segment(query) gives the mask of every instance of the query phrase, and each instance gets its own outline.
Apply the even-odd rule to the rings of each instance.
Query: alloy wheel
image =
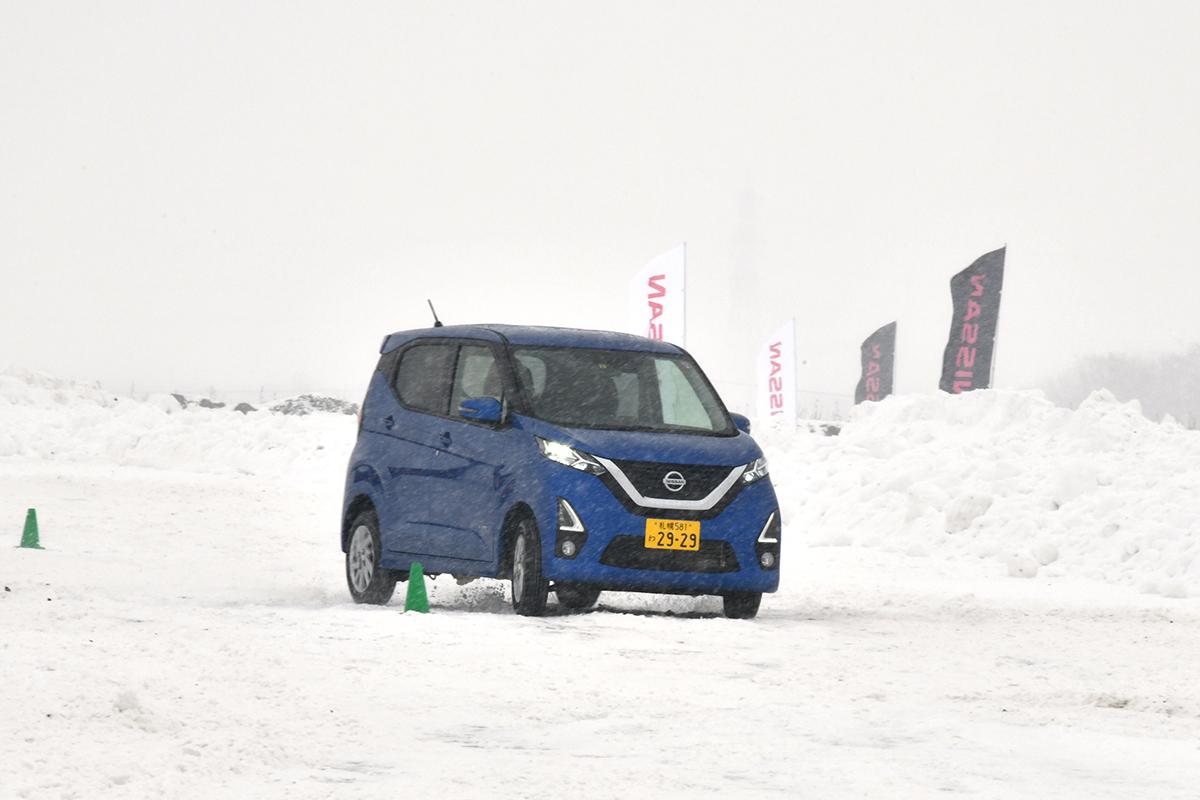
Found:
[[[350,576],[354,589],[360,593],[365,592],[373,577],[375,556],[373,539],[370,529],[365,525],[360,525],[354,530],[350,546]]]

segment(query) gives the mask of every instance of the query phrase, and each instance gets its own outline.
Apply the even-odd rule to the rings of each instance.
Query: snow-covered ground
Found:
[[[0,798],[279,797],[300,798],[426,795],[458,797],[1200,797],[1200,621],[1195,488],[1200,482],[1197,434],[1150,422],[1102,395],[1069,412],[1027,394],[897,398],[859,413],[838,437],[763,432],[787,516],[783,585],[753,622],[724,620],[716,600],[604,594],[598,611],[530,619],[511,614],[502,583],[431,581],[432,614],[403,614],[400,597],[385,609],[353,606],[345,592],[336,535],[343,466],[354,432],[354,417],[326,414],[295,417],[139,404],[26,374],[0,380],[0,523],[15,546],[27,506],[37,506],[45,550],[0,549]]]

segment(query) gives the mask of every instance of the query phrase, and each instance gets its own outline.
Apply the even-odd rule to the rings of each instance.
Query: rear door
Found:
[[[383,547],[385,551],[423,555],[437,554],[435,543],[445,526],[447,472],[454,469],[452,459],[443,454],[444,444],[442,439],[449,407],[449,396],[457,348],[455,343],[418,341],[401,351],[394,373],[391,402],[378,404],[373,410],[372,426],[389,439],[381,465],[385,507],[381,516]]]

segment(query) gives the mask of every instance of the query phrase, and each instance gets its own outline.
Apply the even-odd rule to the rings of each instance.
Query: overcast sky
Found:
[[[687,241],[690,291],[689,347],[736,405],[746,407],[759,341],[789,316],[796,317],[801,388],[850,394],[857,378],[859,342],[880,324],[899,319],[898,390],[935,390],[950,317],[948,278],[986,250],[1009,244],[996,379],[1002,387],[1032,386],[1085,352],[1171,350],[1200,339],[1200,275],[1193,249],[1200,217],[1200,5],[1193,3],[998,2],[890,3],[415,3],[66,3],[0,3],[0,365],[10,363],[121,389],[362,390],[384,332],[427,325],[426,297],[434,298],[443,319],[621,328],[628,277],[659,252]]]

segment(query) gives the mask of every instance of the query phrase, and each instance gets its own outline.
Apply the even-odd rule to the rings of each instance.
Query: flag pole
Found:
[[[687,312],[688,308],[687,293],[687,245],[685,240],[682,244],[683,250],[684,280],[684,286],[683,299],[684,305],[682,317],[683,337],[682,347],[686,350],[687,342]]]
[[[799,404],[798,399],[800,382],[799,378],[798,349],[796,345],[796,320],[794,315],[791,319],[791,330],[792,372],[793,376],[790,401],[791,405],[791,427],[793,431],[799,427]]]
[[[992,389],[996,388],[994,378],[996,370],[998,344],[999,338],[999,330],[1000,310],[1002,303],[1004,285],[1002,280],[1000,293],[997,300],[997,304],[995,328],[993,332],[992,357],[990,366],[989,383],[988,388]],[[1007,274],[1007,243],[1004,243],[1000,249],[1004,252],[1002,276]]]
[[[894,327],[894,331],[892,353],[892,378],[891,395],[897,394],[897,357],[899,349],[898,344],[898,320],[893,323]]]

